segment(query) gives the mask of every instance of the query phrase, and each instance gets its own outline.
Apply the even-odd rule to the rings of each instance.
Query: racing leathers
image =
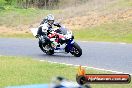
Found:
[[[48,24],[47,20],[45,19],[40,23],[40,27],[38,28],[37,37],[39,36],[43,36],[43,41],[42,39],[43,44],[45,44],[49,43],[50,45],[51,42],[49,38],[48,37],[49,34],[51,33],[53,26],[61,27],[62,26],[58,23],[54,22],[52,25]],[[47,29],[44,29],[41,27],[46,26],[47,26]]]

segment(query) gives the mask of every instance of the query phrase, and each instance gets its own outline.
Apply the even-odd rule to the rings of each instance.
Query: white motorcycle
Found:
[[[62,53],[62,52],[66,53],[70,53],[76,57],[80,57],[82,54],[82,50],[78,44],[74,41],[74,37],[71,31],[67,31],[69,30],[64,27],[64,26],[60,26],[62,27],[52,29],[52,32],[49,32],[51,33],[47,35],[52,43],[50,44],[46,44],[46,45],[42,43],[43,37],[44,36],[38,37],[39,41],[39,46],[42,51],[48,55],[51,55],[55,53]],[[34,28],[30,29],[34,36],[38,35],[37,34],[38,28]],[[43,31],[47,31],[47,29],[48,29],[46,25],[42,24],[41,27],[42,25],[42,29]],[[65,42],[63,42],[64,39]],[[62,41],[60,41],[61,39]]]

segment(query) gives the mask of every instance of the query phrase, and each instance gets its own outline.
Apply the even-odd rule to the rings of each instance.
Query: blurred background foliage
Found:
[[[2,6],[9,5],[19,8],[27,8],[25,9],[30,8],[34,8],[49,9],[58,9],[61,8],[59,7],[64,8],[70,5],[71,7],[71,5],[76,6],[79,4],[85,3],[85,2],[89,0],[0,0],[0,6],[2,9]]]

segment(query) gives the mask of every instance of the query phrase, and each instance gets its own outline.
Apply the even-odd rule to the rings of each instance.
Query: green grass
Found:
[[[53,77],[58,76],[58,75],[67,77],[71,79],[74,79],[75,81],[76,70],[75,68],[68,66],[63,65],[53,64],[46,62],[41,62],[37,60],[32,60],[31,58],[19,57],[9,57],[3,56],[1,57],[0,58],[0,78],[1,82],[0,83],[0,87],[12,85],[17,85],[28,84],[45,83],[49,83],[52,78]]]
[[[118,21],[116,22],[103,24],[99,26],[92,27],[79,29],[75,31],[74,29],[73,32],[76,40],[80,40],[93,41],[99,41],[114,42],[121,42],[132,43],[132,29],[131,31],[132,25],[132,21]],[[18,38],[34,38],[32,34],[31,33],[17,34],[18,33],[14,34],[8,34],[4,33],[6,34],[1,34],[0,36],[1,38],[5,37],[9,38],[7,37]]]
[[[4,0],[0,0],[0,6],[5,5],[6,1]]]
[[[76,40],[94,41],[99,41],[114,42],[121,42],[132,43],[132,29],[131,31],[132,25],[132,21],[115,21],[117,22],[103,24],[99,26],[92,27],[79,29],[75,31],[74,29],[73,32]],[[32,34],[31,33],[17,34],[8,34],[4,33],[6,34],[1,34],[0,36],[1,38],[5,37],[9,38],[7,37],[20,38],[34,38]]]
[[[116,5],[120,7],[131,7],[132,5],[132,1],[130,0],[118,0],[118,3]]]
[[[132,3],[131,0],[117,0],[113,1],[114,3],[107,6],[105,9],[106,12],[109,12],[115,10],[126,9],[130,8],[129,9],[132,7]]]
[[[99,25],[101,26],[97,26],[88,28],[81,29],[77,31],[74,31],[75,37],[76,38],[80,40],[96,41],[103,41],[118,42],[123,42],[132,43],[132,29],[131,31],[132,25],[132,21],[122,21],[118,22],[120,21],[116,22],[110,23]]]
[[[4,56],[0,56],[0,88],[6,86],[17,85],[32,84],[45,83],[49,83],[51,81],[52,77],[58,76],[62,76],[75,81],[75,77],[77,73],[77,68],[70,66],[63,65],[59,64],[55,64],[47,62],[40,62],[40,61],[25,57],[14,57]],[[130,84],[113,84],[92,84],[92,88],[130,88],[132,87],[132,83]],[[99,73],[97,74],[104,73],[111,73],[109,72],[101,71],[90,69],[89,70],[88,68],[87,73],[94,73],[92,74]]]
[[[132,25],[132,21],[125,21],[119,22],[117,18],[116,22],[109,23],[103,24],[102,24],[99,26],[84,28],[78,29],[78,31],[73,31],[74,35],[75,33],[75,38],[78,40],[97,41],[101,41],[116,42],[121,42],[132,43],[132,29],[131,31]],[[8,28],[13,27],[18,27],[12,30],[18,30],[19,26],[24,28],[21,30],[27,30],[29,29],[23,29],[28,27],[24,27],[25,25],[30,27],[31,24],[35,24],[41,21],[47,14],[52,13],[50,14],[55,14],[56,16],[60,16],[58,15],[59,13],[63,14],[61,11],[63,10],[46,10],[31,8],[25,9],[15,8],[15,6],[5,5],[5,4],[4,0],[1,0],[0,3],[0,26],[4,25],[5,26]],[[131,9],[132,4],[131,0],[116,0],[115,3],[108,5],[108,9],[106,4],[106,11],[108,12],[120,9],[124,9],[129,8]],[[3,33],[5,34],[0,33],[0,37],[4,37],[23,38],[34,38],[31,33],[24,33],[20,34],[14,33],[16,34]],[[102,11],[101,13],[103,13]]]
[[[1,19],[0,24],[1,25],[12,27],[16,27],[20,25],[20,26],[23,25],[27,25],[31,24],[30,25],[41,21],[47,14],[55,14],[61,12],[58,10],[43,10],[39,9],[31,8],[26,9],[16,8],[12,6],[7,5],[0,8],[4,8],[4,10],[0,10],[0,21]]]
[[[30,33],[23,33],[19,34],[15,33],[11,34],[5,34],[7,33],[4,34],[3,32],[1,35],[0,33],[0,38],[36,38]]]

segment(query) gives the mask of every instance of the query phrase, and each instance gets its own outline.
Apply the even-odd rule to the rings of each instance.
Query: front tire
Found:
[[[72,49],[72,51],[70,53],[76,57],[80,57],[82,54],[82,50],[79,45],[75,42],[74,43]]]
[[[44,45],[40,40],[39,42],[39,46],[42,51],[48,55],[53,55],[54,54],[54,50],[50,50],[48,51],[43,48],[47,45]]]

